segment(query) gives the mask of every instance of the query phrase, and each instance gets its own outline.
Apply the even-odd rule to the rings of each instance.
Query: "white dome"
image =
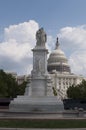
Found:
[[[70,68],[68,64],[68,61],[63,51],[60,49],[58,41],[58,37],[57,39],[56,46],[55,50],[52,51],[49,57],[48,62],[48,71],[50,72],[54,70],[64,72],[70,72]]]

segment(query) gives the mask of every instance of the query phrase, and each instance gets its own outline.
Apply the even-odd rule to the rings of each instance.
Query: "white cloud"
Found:
[[[50,53],[55,47],[55,42],[56,42],[54,38],[52,36],[48,35],[47,38],[46,48],[48,48],[49,52]]]
[[[78,52],[74,52],[70,57],[69,61],[72,71],[76,73],[77,74],[82,74],[86,76],[86,51],[76,51]]]
[[[62,40],[65,40],[65,45],[68,45],[66,47],[70,48],[68,47],[71,46],[72,46],[72,48],[78,47],[78,49],[81,48],[79,49],[84,49],[85,46],[86,48],[86,25],[82,26],[72,27],[67,27],[63,28],[60,30],[60,34],[59,35]]]
[[[14,39],[19,43],[31,42],[31,44],[33,40],[34,42],[35,38],[35,34],[38,29],[38,23],[34,22],[36,21],[31,20],[28,22],[21,23],[17,25],[10,25],[9,28],[5,28],[4,30],[5,30],[4,36],[5,34],[5,40],[8,41],[11,39]]]
[[[62,45],[63,50],[64,50],[67,55],[67,56],[69,59],[69,63],[71,67],[72,71],[73,72],[77,74],[81,74],[86,76],[86,25],[80,25],[82,26],[72,27],[66,27],[61,29],[59,34],[58,34],[60,38]]]
[[[4,29],[3,40],[4,41],[0,43],[0,68],[5,70],[8,71],[12,71],[16,72],[20,74],[26,74],[30,73],[32,66],[32,54],[31,49],[34,48],[35,44],[36,44],[35,35],[39,27],[38,23],[33,20],[30,20],[30,21],[18,24],[19,25],[11,25],[7,28]],[[71,27],[66,27],[61,29],[58,35],[59,38],[60,36],[61,47],[67,56],[69,60],[69,63],[73,72],[77,74],[81,74],[86,75],[86,58],[85,60],[86,54],[86,25],[81,25],[83,26]],[[49,50],[50,53],[53,48],[54,50],[56,40],[51,36],[47,36],[47,45],[46,45]]]
[[[28,69],[29,71],[28,73],[30,73],[30,71],[28,68],[29,67],[29,64],[31,69],[32,58],[32,54],[31,49],[34,47],[35,43],[35,34],[39,27],[38,23],[34,22],[36,21],[30,20],[30,21],[18,24],[19,25],[11,25],[7,28],[4,29],[4,39],[2,43],[0,43],[0,60],[1,58],[0,64],[0,68],[6,70],[16,71],[20,73],[24,73],[25,74],[27,70]]]

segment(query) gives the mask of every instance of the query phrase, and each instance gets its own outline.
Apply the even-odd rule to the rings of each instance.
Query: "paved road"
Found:
[[[56,129],[51,129],[41,128],[43,129],[39,128],[0,128],[0,130],[86,130],[86,128],[74,128],[68,129],[70,128],[65,129],[67,128],[63,129],[58,129],[60,128]]]
[[[65,129],[67,128],[63,129],[58,129],[60,128],[56,129],[52,129],[42,128],[43,129],[39,128],[0,128],[0,130],[86,130],[86,128],[74,128],[68,129],[70,128]]]

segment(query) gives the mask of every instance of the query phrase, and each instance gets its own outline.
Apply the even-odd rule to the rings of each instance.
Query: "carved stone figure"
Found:
[[[59,45],[58,37],[57,36],[56,47],[57,49]]]
[[[37,42],[36,43],[37,46],[45,46],[45,42],[47,41],[47,37],[45,32],[43,28],[40,28],[36,33],[36,38]]]

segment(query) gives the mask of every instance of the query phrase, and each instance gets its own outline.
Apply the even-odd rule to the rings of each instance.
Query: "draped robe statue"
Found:
[[[39,46],[45,46],[45,42],[47,41],[47,36],[43,28],[40,28],[36,33],[36,41],[37,39],[36,45]]]

